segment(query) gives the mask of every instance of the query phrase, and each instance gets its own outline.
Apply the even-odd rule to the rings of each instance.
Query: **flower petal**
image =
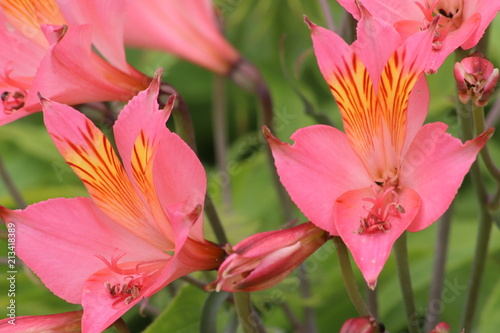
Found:
[[[437,220],[446,210],[455,196],[462,182],[465,175],[474,161],[479,151],[486,143],[493,133],[493,129],[489,129],[476,138],[468,141],[464,144],[459,140],[446,133],[447,125],[443,123],[431,123],[423,126],[417,134],[408,151],[403,162],[400,177],[400,185],[412,189],[417,192],[422,200],[422,205],[419,213],[408,228],[409,231],[414,232],[424,229]]]
[[[129,288],[133,281],[130,277],[118,275],[108,268],[102,270],[89,277],[85,284],[83,294],[82,305],[84,309],[84,314],[82,318],[82,332],[91,333],[99,333],[103,331],[123,314],[136,304],[145,298],[149,297],[174,280],[193,271],[179,264],[175,257],[170,260],[147,264],[142,266],[137,266],[137,263],[130,262],[123,264],[123,268],[132,272],[135,269],[141,269],[142,277],[135,276],[131,273],[132,278],[137,278],[136,290],[126,295],[118,295],[114,299],[106,287],[109,283],[110,287],[120,282],[119,288],[123,288],[125,283],[129,282]]]
[[[77,25],[90,24],[92,27],[92,42],[103,57],[114,66],[124,72],[128,72],[130,68],[126,61],[124,43],[124,27],[126,16],[126,9],[124,1],[66,1],[60,5],[61,12],[71,25]]]
[[[356,155],[351,148],[344,133],[332,127],[317,125],[300,129],[293,134],[292,139],[296,142],[291,146],[280,141],[270,134],[268,130],[264,131],[274,157],[277,171],[281,181],[296,204],[312,223],[334,235],[338,235],[333,219],[333,203],[343,193],[354,188],[364,187],[372,182],[366,171]]]
[[[90,120],[80,113],[68,106],[54,102],[43,100],[44,116],[45,125],[55,144],[67,162],[85,185],[95,203],[100,209],[117,223],[135,234],[139,237],[164,250],[172,250],[174,246],[158,229],[151,212],[141,196],[136,191],[114,151],[110,143],[100,130],[95,127]]]
[[[181,230],[185,227],[179,227],[175,225],[177,219],[182,225],[182,222],[173,216],[175,209],[178,209],[177,214],[188,215],[198,207],[203,210],[207,183],[205,170],[194,152],[178,135],[167,130],[163,134],[159,141],[157,151],[153,161],[153,174],[154,185],[164,211],[168,213],[170,219],[175,233],[176,245],[180,234],[175,230]],[[203,230],[203,214],[200,214],[196,221],[192,221],[189,237],[199,241],[204,241]]]
[[[232,67],[240,58],[238,53],[224,38],[219,31],[216,21],[212,2],[208,0],[200,0],[168,1],[154,0],[146,2],[138,2],[134,0],[127,0],[127,9],[128,13],[125,31],[125,38],[126,44],[131,46],[153,48],[170,52],[222,75],[228,74]]]
[[[40,64],[31,88],[32,93],[28,97],[25,108],[29,111],[36,111],[40,110],[36,93],[40,92],[43,96],[71,105],[88,102],[118,100],[125,101],[129,99],[139,91],[147,87],[149,80],[144,76],[137,73],[130,75],[119,70],[91,51],[92,26],[87,25],[69,27],[62,35],[59,26],[46,26],[42,27],[48,39],[58,41],[51,46],[45,57]]]
[[[399,204],[404,208],[404,212],[397,215],[390,215],[385,222],[387,230],[374,230],[370,232],[366,231],[361,233],[359,231],[362,218],[366,217],[368,212],[366,207],[370,208],[364,199],[373,197],[373,188],[364,188],[346,192],[335,201],[334,208],[334,214],[335,224],[340,236],[350,250],[355,261],[361,271],[363,276],[370,287],[374,288],[378,277],[390,253],[393,244],[405,230],[417,214],[419,210],[421,202],[419,195],[414,191],[408,188],[401,188],[398,193]]]
[[[0,206],[0,217],[7,223],[14,223],[16,228],[16,250],[18,255],[41,279],[46,286],[56,295],[72,303],[81,303],[82,288],[87,278],[95,272],[107,266],[96,255],[109,259],[116,254],[117,250],[126,251],[125,260],[148,260],[165,258],[166,254],[135,236],[106,217],[95,205],[90,198],[81,198],[67,199],[59,198],[31,205],[25,210],[9,210]]]
[[[0,320],[0,331],[3,333],[38,333],[42,332],[47,333],[57,332],[74,333],[81,333],[81,325],[82,311],[74,311],[72,312],[60,313],[56,314],[36,316],[22,316]],[[12,320],[13,324],[8,322]]]

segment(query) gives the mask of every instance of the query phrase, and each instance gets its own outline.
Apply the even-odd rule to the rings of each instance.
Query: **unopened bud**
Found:
[[[455,63],[454,69],[454,73],[457,84],[458,94],[460,101],[464,104],[468,103],[471,97],[476,106],[483,106],[487,104],[493,92],[498,80],[499,74],[499,70],[493,67],[493,64],[481,54],[476,52],[470,56],[465,58],[460,62]]]
[[[210,290],[235,292],[240,291],[255,291],[267,289],[279,283],[314,252],[325,243],[328,238],[328,233],[309,222],[289,229],[267,232],[256,234],[244,240],[233,247],[232,251],[219,268],[217,279],[206,288]]]

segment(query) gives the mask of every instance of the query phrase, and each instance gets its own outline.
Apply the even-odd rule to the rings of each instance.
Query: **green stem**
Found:
[[[229,207],[231,204],[231,191],[230,176],[228,171],[227,162],[228,135],[226,98],[225,89],[225,78],[217,74],[214,79],[213,120],[213,130],[215,153],[217,167],[219,172],[225,177],[222,178],[228,180],[221,184],[222,197],[222,201],[225,207]]]
[[[341,271],[345,286],[352,303],[356,309],[360,316],[366,316],[370,315],[364,302],[359,290],[352,268],[351,263],[346,245],[340,237],[334,235],[333,240],[335,245]]]
[[[219,244],[227,244],[228,240],[221,222],[212,200],[209,194],[207,192],[205,199],[205,204],[204,211],[208,218],[210,224],[214,233]]]
[[[484,108],[475,105],[474,103],[470,102],[469,104],[471,108],[473,117],[475,133],[476,136],[484,132],[485,128]],[[497,168],[491,156],[489,149],[486,144],[480,152],[481,157],[487,169],[490,173],[496,180],[500,184],[500,169]]]
[[[413,292],[408,260],[407,241],[406,230],[395,243],[393,247],[396,261],[397,272],[403,297],[408,323],[408,327],[409,333],[419,333],[419,329],[418,318],[414,300]]]
[[[473,164],[469,173],[471,178],[472,184],[477,194],[478,203],[480,216],[479,217],[478,230],[473,260],[471,268],[471,274],[469,278],[468,287],[460,327],[467,332],[471,331],[480,290],[482,279],[484,272],[493,220],[486,206],[488,194],[482,177],[478,162],[476,160]],[[459,117],[463,141],[473,139],[474,132],[472,123],[468,117]],[[458,103],[457,110],[467,109],[465,105]]]
[[[379,318],[378,311],[378,304],[377,289],[373,289],[373,291],[366,283],[365,285],[365,293],[366,303],[368,310],[371,314],[374,317],[378,319]]]
[[[0,176],[4,183],[8,191],[14,200],[18,208],[22,209],[26,207],[26,203],[22,196],[20,192],[15,185],[6,168],[2,158],[0,157]]]
[[[440,304],[442,293],[445,274],[445,268],[447,255],[447,251],[450,232],[452,212],[453,210],[453,202],[448,209],[438,222],[438,228],[435,246],[435,253],[433,269],[430,288],[430,293],[424,327],[424,332],[429,332],[438,324],[440,316],[440,312],[437,312],[434,306],[435,303]]]
[[[115,328],[118,333],[130,333],[130,331],[124,320],[121,318],[120,318],[114,322],[112,326]]]
[[[234,296],[234,301],[239,321],[245,333],[261,333],[265,331],[261,324],[260,320],[257,315],[252,309],[251,303],[250,294],[246,292],[237,292],[233,294]]]

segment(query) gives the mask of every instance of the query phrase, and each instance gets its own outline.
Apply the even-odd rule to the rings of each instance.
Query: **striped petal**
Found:
[[[138,194],[128,177],[119,159],[115,153],[110,143],[100,130],[95,127],[85,116],[70,107],[43,99],[44,117],[45,124],[54,142],[66,161],[80,178],[86,187],[97,206],[116,222],[143,239],[163,250],[171,250],[175,247],[157,228],[152,215],[145,202],[145,198]]]

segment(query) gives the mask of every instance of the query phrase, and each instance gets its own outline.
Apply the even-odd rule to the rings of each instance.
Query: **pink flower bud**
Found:
[[[217,279],[206,288],[219,291],[223,290],[232,292],[241,291],[255,291],[267,289],[279,283],[315,251],[325,243],[328,238],[328,233],[309,222],[289,229],[267,232],[256,234],[244,240],[228,251],[229,255],[219,268]]]
[[[385,332],[385,328],[383,324],[378,323],[376,319],[370,316],[366,316],[364,317],[360,317],[352,318],[346,321],[341,328],[340,333],[372,333]]]
[[[442,322],[438,324],[437,324],[435,328],[434,329],[429,332],[431,333],[449,333],[450,331],[450,327],[446,322]]]
[[[493,67],[493,64],[481,54],[476,52],[470,56],[463,59],[460,63],[456,63],[454,67],[454,72],[460,101],[465,104],[468,103],[471,97],[476,106],[483,106],[487,104],[493,92],[499,77],[499,70]]]

